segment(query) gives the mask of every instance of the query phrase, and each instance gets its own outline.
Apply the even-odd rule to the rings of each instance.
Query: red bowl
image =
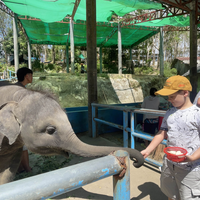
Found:
[[[180,162],[185,160],[185,155],[187,154],[187,150],[183,148],[179,147],[166,147],[164,150],[164,152],[167,156],[168,159],[174,162]],[[179,151],[183,154],[181,155],[176,155],[169,152],[171,151]]]

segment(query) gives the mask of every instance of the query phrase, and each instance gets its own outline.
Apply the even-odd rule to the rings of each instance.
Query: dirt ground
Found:
[[[161,191],[159,187],[160,170],[156,167],[155,167],[146,163],[142,167],[138,169],[134,168],[131,163],[131,168],[130,172],[131,174],[130,186],[131,200],[167,200],[167,198]],[[113,185],[112,180],[113,182],[112,176],[107,178],[103,179],[87,185],[80,188],[64,194],[51,199],[58,200],[86,200],[90,199],[97,200],[113,200]],[[120,131],[116,133],[111,133],[102,135],[97,138],[91,138],[84,134],[78,135],[81,140],[89,144],[103,146],[122,146],[123,135]],[[66,167],[90,160],[93,160],[90,158],[85,158],[73,155],[71,160],[65,165]],[[138,142],[135,147],[140,150],[143,149]]]

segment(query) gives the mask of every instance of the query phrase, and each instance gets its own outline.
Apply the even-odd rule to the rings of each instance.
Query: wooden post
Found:
[[[102,47],[100,47],[100,73],[102,73]]]
[[[92,110],[91,103],[97,103],[97,73],[96,54],[96,0],[86,0],[86,15],[87,35],[87,68],[88,88],[88,129],[89,127],[88,133],[89,131],[89,136],[92,136]]]
[[[16,73],[19,67],[19,54],[18,45],[18,41],[17,26],[17,19],[16,14],[13,19],[13,34],[14,50],[14,59],[15,71]]]
[[[71,54],[71,73],[74,73],[74,34],[73,25],[73,21],[74,20],[70,19],[70,40]]]
[[[195,6],[197,6],[195,0],[194,0],[191,2],[190,23],[190,80],[192,87],[192,91],[190,95],[191,102],[193,102],[197,93],[198,76],[197,73],[197,24],[196,11]]]

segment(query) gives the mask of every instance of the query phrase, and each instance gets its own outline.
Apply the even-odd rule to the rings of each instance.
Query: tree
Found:
[[[0,42],[2,45],[4,41],[7,37],[9,33],[12,28],[12,17],[8,15],[4,12],[0,10]],[[6,52],[1,51],[0,54],[3,55],[5,54],[5,58],[7,61],[7,56]]]

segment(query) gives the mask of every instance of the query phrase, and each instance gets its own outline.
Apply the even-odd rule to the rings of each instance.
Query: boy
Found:
[[[164,156],[163,164],[161,172],[161,189],[166,196],[168,196],[169,200],[183,200],[200,199],[200,110],[197,106],[192,104],[190,100],[190,91],[192,91],[192,87],[190,83],[187,78],[180,76],[174,76],[167,79],[163,89],[159,90],[154,94],[159,95],[168,96],[168,101],[175,107],[173,107],[167,111],[163,120],[160,130],[146,149],[141,152],[145,159],[158,145],[167,135],[167,146],[175,146],[185,148],[188,152],[184,161],[180,163],[173,162],[169,160]]]

